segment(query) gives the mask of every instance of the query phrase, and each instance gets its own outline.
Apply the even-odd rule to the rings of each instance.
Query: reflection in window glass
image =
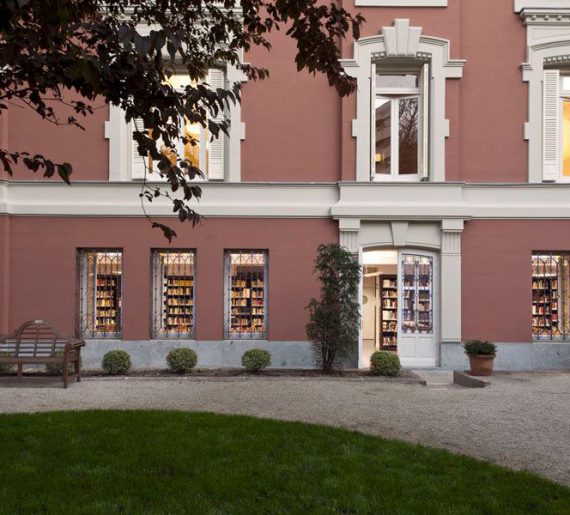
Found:
[[[403,277],[402,298],[403,301],[401,310],[402,322],[402,332],[406,334],[429,334],[433,332],[432,284],[433,280],[433,258],[425,256],[404,255],[402,258],[402,273]]]
[[[376,98],[376,141],[375,158],[376,174],[391,174],[391,125],[392,121],[391,112],[391,99]]]
[[[416,98],[399,99],[399,174],[418,174],[418,122],[419,100],[416,96]]]
[[[562,103],[562,110],[563,128],[562,132],[563,142],[563,177],[570,177],[570,99],[564,99]]]

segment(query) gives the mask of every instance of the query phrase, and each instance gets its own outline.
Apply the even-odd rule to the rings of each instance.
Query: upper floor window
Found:
[[[352,124],[352,135],[356,140],[356,181],[410,181],[429,180],[439,182],[445,181],[445,166],[446,162],[445,141],[450,133],[450,125],[446,115],[446,80],[461,78],[465,61],[450,59],[449,41],[435,37],[422,35],[422,28],[411,26],[409,19],[395,19],[392,26],[383,26],[380,34],[364,37],[355,42],[353,58],[340,60],[344,70],[357,81],[356,112]]]
[[[394,72],[384,71],[378,66],[374,64],[375,90],[372,126],[374,128],[372,170],[372,174],[375,180],[417,180],[427,177],[427,155],[429,144],[427,140],[429,111],[429,90],[428,83],[425,79],[429,68],[427,64],[417,70]]]
[[[212,138],[207,128],[198,123],[192,123],[187,119],[178,121],[181,128],[180,137],[175,148],[166,147],[160,141],[156,141],[162,153],[167,156],[174,164],[177,154],[202,170],[206,179],[215,180],[223,180],[225,175],[224,159],[225,155],[225,135],[221,132],[217,138]],[[137,150],[137,143],[131,138],[131,179],[142,179],[146,176],[150,180],[165,180],[160,174],[151,157],[140,156]],[[211,69],[208,73],[207,82],[213,88],[224,88],[225,78],[223,70],[219,69]],[[188,76],[181,74],[176,74],[167,79],[174,89],[182,90],[191,82]],[[131,125],[131,131],[142,129],[142,119],[136,119]],[[217,118],[222,118],[224,114],[220,114]]]

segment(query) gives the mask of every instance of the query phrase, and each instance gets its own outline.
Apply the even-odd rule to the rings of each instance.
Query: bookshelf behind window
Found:
[[[122,252],[113,250],[82,250],[79,255],[80,261],[80,296],[79,331],[82,336],[94,338],[120,337],[122,328]]]
[[[568,322],[570,320],[568,310],[568,303],[570,258],[569,254],[540,253],[532,255],[532,305],[531,309],[532,321],[532,334],[535,339],[567,339],[569,331]]]
[[[184,337],[189,338],[194,336],[195,304],[195,255],[193,251],[156,251],[153,254],[154,295],[153,304],[153,337]]]
[[[266,286],[267,268],[267,253],[260,251],[226,252],[226,309],[225,338],[264,338],[266,334],[267,290]]]
[[[380,275],[380,311],[381,315],[380,319],[381,323],[380,328],[380,350],[397,351],[397,326],[398,300],[397,275]]]

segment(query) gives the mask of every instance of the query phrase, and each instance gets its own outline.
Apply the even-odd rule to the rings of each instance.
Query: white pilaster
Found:
[[[461,343],[461,236],[464,226],[464,220],[446,219],[442,221],[441,232],[442,239],[441,246],[441,342],[446,343]]]
[[[358,253],[359,247],[360,219],[346,218],[341,218],[339,221],[339,230],[340,234],[339,239],[340,245],[344,247],[352,253]]]

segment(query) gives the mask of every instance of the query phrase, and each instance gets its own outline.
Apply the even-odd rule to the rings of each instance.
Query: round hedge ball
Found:
[[[242,366],[249,372],[257,372],[271,365],[271,356],[269,352],[265,350],[259,349],[252,349],[245,352],[242,356]]]
[[[166,360],[170,370],[176,373],[183,373],[191,370],[197,365],[197,355],[192,349],[186,348],[175,348],[168,353]]]
[[[371,370],[374,375],[394,377],[400,374],[401,367],[399,358],[397,354],[393,352],[382,351],[378,351],[373,353],[370,359]]]
[[[129,371],[131,367],[131,359],[129,354],[122,350],[113,350],[115,351],[110,351],[105,354],[102,361],[102,368],[105,373],[109,375],[126,375]]]

